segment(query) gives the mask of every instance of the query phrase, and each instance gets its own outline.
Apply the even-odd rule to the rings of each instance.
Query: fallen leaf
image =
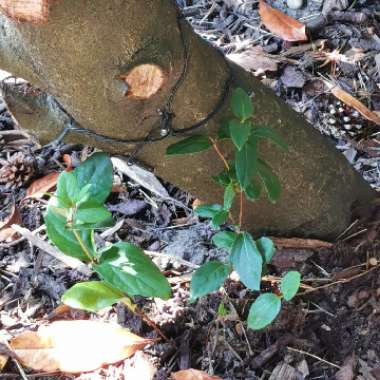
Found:
[[[259,74],[264,73],[268,71],[272,72],[276,72],[278,69],[278,64],[279,60],[269,54],[267,54],[261,46],[257,46],[250,48],[241,53],[236,53],[228,54],[226,57],[244,68],[245,70],[254,72],[255,74]]]
[[[380,117],[377,113],[370,110],[362,103],[340,87],[331,83],[326,81],[326,84],[331,91],[334,96],[347,105],[353,108],[359,112],[362,116],[380,126]]]
[[[49,9],[49,0],[27,0],[29,1],[21,0],[0,0],[0,9],[4,14],[13,19],[18,21],[22,21],[36,23],[40,23],[46,21],[48,17]]]
[[[75,321],[58,321],[46,326],[42,326],[36,331],[29,331],[22,333],[14,338],[9,342],[10,346],[20,362],[25,366],[37,371],[75,373],[92,371],[104,365],[116,363],[129,357],[149,344],[152,344],[155,340],[142,338],[117,325],[96,321],[79,320]]]
[[[266,28],[271,32],[286,41],[307,41],[306,29],[305,25],[301,23],[293,18],[274,8],[268,5],[262,0],[260,0],[259,5],[259,13],[261,17],[263,23]]]
[[[175,380],[221,380],[221,378],[216,376],[211,376],[204,372],[199,370],[193,369],[189,369],[185,370],[182,370],[171,374],[172,379]]]
[[[14,203],[13,205],[10,214],[3,222],[0,222],[0,242],[8,242],[8,243],[13,241],[16,239],[17,233],[13,228],[11,228],[12,224],[21,224],[22,220],[20,213],[18,209]]]
[[[340,369],[335,375],[335,380],[353,380],[355,376],[354,372],[354,368],[356,365],[356,359],[353,354],[350,357],[346,358],[344,362],[342,367]]]
[[[70,155],[68,154],[64,154],[62,157],[62,159],[66,166],[66,171],[71,171],[73,167],[72,163],[72,159]]]
[[[26,197],[23,199],[39,199],[43,198],[46,194],[46,193],[50,191],[56,186],[58,178],[60,174],[59,172],[53,172],[49,174],[32,182],[32,183],[28,188],[26,193]]]

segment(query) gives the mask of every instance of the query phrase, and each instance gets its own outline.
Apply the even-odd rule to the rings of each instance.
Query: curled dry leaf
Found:
[[[306,29],[305,25],[301,23],[293,18],[276,9],[275,9],[268,5],[262,0],[260,0],[259,5],[259,13],[261,17],[263,23],[266,28],[271,32],[286,41],[307,41]]]
[[[171,374],[171,378],[174,380],[221,380],[221,378],[216,376],[211,376],[204,372],[199,370],[193,369],[189,369],[185,370],[182,370]]]
[[[362,116],[380,126],[380,117],[377,113],[370,110],[362,103],[340,87],[329,82],[325,81],[326,84],[331,91],[334,96],[343,102],[347,105],[353,108],[359,112]]]
[[[27,190],[25,199],[33,198],[34,199],[40,199],[46,195],[46,193],[50,191],[56,186],[58,178],[60,173],[58,172],[52,172],[47,175],[32,182],[32,183],[28,188]]]
[[[20,362],[25,366],[37,371],[42,371],[50,373],[59,371],[69,373],[76,373],[92,371],[104,365],[115,363],[130,357],[137,351],[154,342],[152,339],[145,339],[133,334],[126,329],[113,324],[95,321],[79,320],[75,321],[58,321],[46,326],[42,326],[36,331],[29,331],[22,333],[14,338],[9,342],[10,346]]]
[[[13,229],[10,227],[14,224],[21,224],[22,220],[20,213],[18,209],[15,204],[12,207],[10,214],[6,219],[5,221],[1,222],[0,223],[0,242],[11,242],[15,240],[17,235],[17,232]]]

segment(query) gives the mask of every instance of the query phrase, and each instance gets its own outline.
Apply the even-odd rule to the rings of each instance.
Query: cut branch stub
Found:
[[[141,64],[131,69],[127,74],[120,76],[120,79],[125,81],[127,85],[127,89],[126,96],[135,98],[140,99],[147,99],[151,97],[157,93],[162,87],[165,81],[165,75],[162,69],[158,65],[152,64]]]
[[[48,17],[49,9],[49,0],[0,0],[0,11],[10,18],[17,21],[22,22],[41,23],[46,21]]]

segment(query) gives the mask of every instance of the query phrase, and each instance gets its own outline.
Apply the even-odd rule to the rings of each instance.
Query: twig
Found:
[[[288,346],[287,349],[291,351],[299,353],[313,358],[319,361],[329,365],[338,369],[341,369],[341,367],[337,365],[315,355],[302,350],[296,349]]]
[[[243,221],[243,193],[241,190],[239,196],[240,200],[240,204],[239,208],[240,206],[239,217],[239,228],[241,228]]]
[[[271,239],[277,247],[286,248],[312,249],[327,248],[333,248],[334,244],[329,242],[313,239],[290,238],[285,238],[271,237]]]
[[[66,256],[54,247],[47,242],[40,238],[39,236],[35,235],[29,230],[14,223],[11,227],[21,235],[31,242],[32,245],[40,249],[56,259],[62,262],[68,267],[76,270],[86,275],[91,275],[91,270],[85,265],[80,261],[74,258]]]
[[[218,145],[217,144],[216,140],[210,137],[209,138],[212,144],[215,151],[222,161],[228,172],[230,169],[230,167],[226,159],[220,149]]]

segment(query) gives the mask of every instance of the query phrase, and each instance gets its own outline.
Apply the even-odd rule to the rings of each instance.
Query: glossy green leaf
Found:
[[[244,121],[252,116],[254,111],[253,107],[252,102],[248,94],[241,88],[236,88],[233,92],[231,100],[231,105],[232,111],[236,117],[243,121]]]
[[[277,176],[273,172],[269,165],[264,162],[263,160],[259,159],[258,162],[258,173],[263,183],[268,195],[269,200],[274,203],[280,198],[282,189],[281,188],[281,184]]]
[[[220,288],[231,271],[231,267],[222,263],[218,261],[209,261],[196,270],[192,277],[191,281],[190,290],[190,298],[192,302],[199,298],[210,293],[219,289]]]
[[[262,185],[260,181],[255,178],[254,177],[251,181],[251,183],[244,189],[244,193],[247,199],[251,201],[255,201],[255,200],[259,199],[262,192]]]
[[[102,279],[113,287],[131,296],[138,295],[148,297],[158,297],[164,299],[170,298],[171,294],[171,289],[167,280],[158,268],[142,250],[132,244],[122,242],[113,245],[101,252],[100,264],[94,266],[95,271],[100,275]]]
[[[211,224],[213,228],[216,228],[223,224],[227,221],[229,213],[225,210],[222,210],[217,213],[212,217]]]
[[[222,231],[217,233],[212,237],[212,241],[217,248],[225,249],[229,252],[230,252],[234,243],[236,239],[239,235],[237,233],[229,231]]]
[[[280,286],[280,289],[283,296],[286,301],[290,301],[297,293],[299,289],[301,282],[301,276],[299,272],[297,271],[290,271],[282,278]]]
[[[97,224],[102,222],[108,220],[112,219],[112,214],[103,206],[94,206],[90,204],[88,208],[84,205],[78,208],[75,214],[75,224]]]
[[[251,133],[252,126],[251,123],[247,122],[242,123],[235,119],[231,119],[229,123],[229,127],[231,138],[234,144],[238,150],[241,150],[245,144],[246,144]]]
[[[275,246],[272,240],[266,237],[263,237],[255,241],[259,250],[264,258],[265,263],[268,264],[270,263],[274,255],[275,251]]]
[[[65,254],[79,259],[85,262],[89,262],[89,259],[73,232],[66,227],[67,222],[65,217],[59,214],[54,210],[54,206],[49,206],[46,214],[44,218],[47,230],[48,237],[57,248]],[[91,256],[95,256],[96,250],[93,235],[93,231],[89,230],[79,231],[78,233]]]
[[[78,185],[76,177],[73,172],[69,172],[63,171],[58,178],[57,185],[57,189],[55,195],[57,199],[55,203],[56,207],[65,207],[67,208],[72,207],[75,205],[79,191]]]
[[[281,309],[281,299],[277,295],[270,293],[266,293],[259,296],[252,305],[250,309],[247,321],[248,323],[248,327],[254,330],[259,330],[264,328],[274,321],[274,320],[278,315]]]
[[[232,136],[230,136],[229,124],[229,120],[223,119],[225,120],[222,120],[221,124],[218,131],[218,138],[221,139],[228,139]]]
[[[166,152],[167,155],[178,155],[196,153],[209,149],[213,145],[207,135],[194,135],[169,146]]]
[[[212,218],[216,215],[221,211],[223,210],[223,207],[221,205],[217,204],[204,204],[206,205],[201,205],[199,206],[194,210],[195,214],[199,216],[199,217],[208,218]]]
[[[73,308],[95,312],[105,308],[114,304],[124,297],[123,293],[113,288],[101,281],[90,281],[88,282],[84,282],[78,283],[65,292],[62,297],[62,302],[67,305]]]
[[[242,189],[246,189],[251,183],[253,177],[257,174],[258,166],[258,162],[257,141],[250,138],[240,151],[237,151],[235,157],[235,168],[238,182]]]
[[[236,195],[234,186],[232,182],[231,181],[225,189],[224,196],[224,206],[223,206],[225,210],[230,210],[232,206]]]
[[[271,141],[283,149],[286,150],[288,149],[288,145],[286,143],[282,138],[274,129],[267,127],[256,127],[252,129],[252,136],[259,139],[266,139]]]
[[[92,201],[101,204],[105,202],[111,191],[113,182],[113,169],[112,162],[106,153],[95,153],[72,172],[77,180],[78,188],[82,189],[86,187]],[[87,187],[90,183],[91,187]]]
[[[243,232],[236,238],[231,251],[231,261],[234,268],[240,277],[241,280],[245,286],[252,290],[260,290],[260,286],[263,262],[263,259],[255,242],[249,233]]]

